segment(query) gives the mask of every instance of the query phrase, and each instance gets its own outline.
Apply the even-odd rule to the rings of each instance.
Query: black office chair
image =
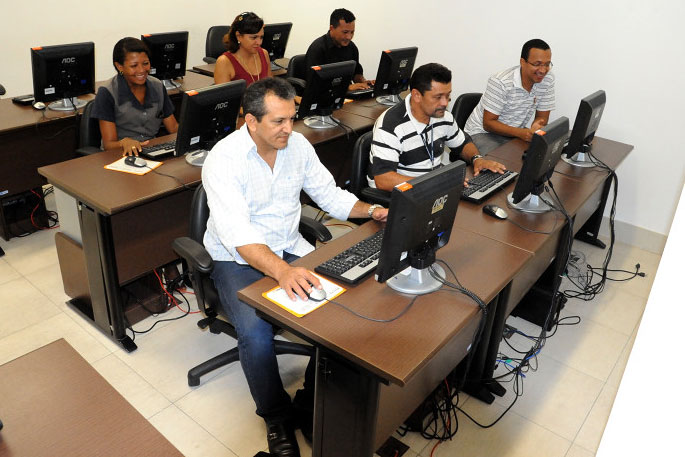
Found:
[[[231,26],[227,25],[217,25],[209,28],[207,33],[205,51],[206,56],[203,57],[203,61],[210,64],[215,63],[217,58],[227,50],[223,42],[223,38],[228,32]]]
[[[206,192],[201,184],[196,190],[192,201],[190,221],[190,236],[178,238],[172,242],[172,248],[187,263],[198,305],[206,317],[196,324],[202,329],[209,327],[209,331],[215,334],[224,333],[237,339],[237,332],[226,316],[221,305],[218,293],[210,276],[213,268],[213,260],[202,244],[209,213]],[[216,356],[189,370],[188,375],[188,385],[195,386],[200,385],[200,377],[226,365],[240,360],[237,347]],[[302,217],[300,221],[300,230],[308,241],[317,239],[323,242],[331,239],[331,234],[323,224],[310,218]],[[275,340],[275,353],[281,354],[313,355],[313,349],[309,346],[281,340]]]
[[[352,169],[352,173],[350,183],[348,190],[354,194],[359,199],[366,202],[380,204],[387,208],[390,203],[390,194],[389,192],[374,188],[368,186],[367,176],[367,172],[369,164],[369,157],[373,132],[371,131],[360,136],[355,143],[353,148]]]
[[[482,97],[482,93],[464,93],[457,98],[452,109],[452,113],[460,129],[463,129],[470,115],[477,105]]]
[[[90,100],[85,106],[81,115],[79,130],[79,148],[75,150],[79,156],[84,156],[96,153],[101,151],[101,136],[98,119],[92,117],[91,115],[94,104],[94,100]]]
[[[1,96],[5,95],[6,91],[4,87],[0,83],[0,96]]]
[[[306,86],[307,75],[306,54],[300,54],[291,57],[288,64],[286,72],[286,78],[295,88],[298,95],[302,95]]]

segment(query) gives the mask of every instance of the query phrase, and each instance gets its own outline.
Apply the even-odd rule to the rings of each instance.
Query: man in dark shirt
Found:
[[[313,41],[307,50],[306,57],[307,68],[318,65],[354,60],[356,64],[353,80],[348,89],[349,90],[367,89],[374,81],[365,79],[363,75],[363,69],[359,61],[359,52],[356,46],[352,41],[355,29],[355,16],[348,10],[341,8],[333,11],[330,17],[330,27],[327,33]]]

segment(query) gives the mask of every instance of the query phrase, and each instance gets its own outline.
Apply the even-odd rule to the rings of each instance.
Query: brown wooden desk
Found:
[[[4,457],[109,456],[182,457],[181,453],[166,439],[64,340],[60,339],[0,366],[0,405],[4,427],[0,434],[0,455]]]
[[[265,278],[240,291],[239,297],[254,306],[268,318],[317,346],[317,367],[313,456],[370,456],[464,357],[470,347],[481,316],[475,303],[463,295],[442,291],[419,297],[409,311],[399,319],[390,323],[378,323],[364,320],[333,304],[329,303],[302,318],[298,318],[263,298],[260,294],[276,285],[273,279]],[[477,294],[494,309],[498,295],[531,257],[532,253],[495,241],[466,230],[454,227],[449,244],[438,252],[438,257],[448,262],[464,285]],[[400,312],[411,298],[369,278],[351,287],[336,300],[365,315],[380,318],[388,318]],[[310,269],[379,229],[381,224],[370,222],[295,262]],[[471,262],[467,259],[486,258],[488,262]]]
[[[137,347],[126,334],[126,319],[135,322],[136,309],[126,308],[120,288],[146,275],[152,270],[174,261],[177,257],[171,248],[171,242],[177,237],[187,235],[192,189],[201,180],[201,169],[187,164],[183,158],[167,159],[156,171],[179,179],[150,172],[143,176],[115,172],[104,169],[105,165],[117,160],[120,152],[107,151],[39,168],[39,173],[59,190],[74,200],[75,235],[70,236],[61,231],[56,234],[55,238],[65,292],[71,298],[70,303],[104,332],[112,337],[130,351]],[[298,121],[293,129],[302,133],[314,146],[323,164],[330,168],[339,183],[347,180],[354,134],[349,137],[339,128],[320,130],[310,129]],[[353,128],[361,131],[371,129],[373,120],[338,110],[334,115]],[[174,136],[155,138],[151,144],[167,141]]]

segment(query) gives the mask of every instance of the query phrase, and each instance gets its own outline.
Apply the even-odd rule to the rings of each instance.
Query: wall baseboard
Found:
[[[662,254],[667,240],[667,235],[662,234],[615,219],[615,233],[616,241],[634,246],[653,253]],[[599,235],[603,238],[609,238],[610,234],[609,229],[609,217],[604,216],[602,222]]]

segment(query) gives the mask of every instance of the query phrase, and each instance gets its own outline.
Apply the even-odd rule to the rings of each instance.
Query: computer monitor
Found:
[[[45,102],[57,101],[49,104],[48,108],[61,111],[74,110],[84,107],[87,102],[76,97],[95,92],[94,59],[94,42],[89,42],[71,44],[36,47],[31,49],[34,101]]]
[[[186,160],[192,165],[201,166],[208,151],[220,140],[236,129],[237,119],[241,104],[241,99],[247,83],[243,80],[236,80],[195,90],[187,91],[183,95],[174,155],[178,156],[190,153]]]
[[[563,146],[568,136],[569,121],[567,117],[562,117],[545,126],[534,134],[528,149],[524,154],[523,165],[513,192],[507,196],[508,204],[515,209],[530,213],[543,213],[553,209],[539,198],[543,191],[545,182],[551,177],[555,167],[561,156]]]
[[[150,51],[150,75],[162,80],[167,90],[179,88],[181,85],[171,80],[185,76],[188,41],[188,31],[181,31],[177,32],[172,32],[141,35],[141,40],[147,45]]]
[[[573,166],[584,167],[592,167],[596,164],[587,156],[591,149],[591,143],[599,125],[606,102],[606,96],[605,91],[599,90],[581,100],[568,145],[564,149],[562,159]]]
[[[331,116],[333,111],[342,107],[349,83],[353,76],[356,64],[353,60],[342,62],[313,66],[308,73],[307,84],[301,100],[297,114],[297,119],[304,119],[304,123],[309,127],[318,129],[338,127],[340,123]]]
[[[374,88],[374,94],[378,103],[389,105],[395,105],[400,99],[398,94],[408,89],[411,76],[417,55],[418,47],[401,48],[382,51]]]
[[[457,161],[399,185],[392,191],[387,223],[384,231],[376,274],[376,281],[387,282],[388,286],[400,292],[412,294],[425,294],[439,289],[443,283],[432,277],[428,268],[432,266],[441,277],[445,278],[445,271],[435,263],[435,252],[448,243],[462,191],[466,166],[463,161]]]
[[[272,71],[281,68],[283,68],[273,62],[277,59],[280,59],[284,57],[289,35],[293,25],[290,21],[284,23],[264,24],[264,36],[262,44],[262,48],[268,52],[272,67]]]

